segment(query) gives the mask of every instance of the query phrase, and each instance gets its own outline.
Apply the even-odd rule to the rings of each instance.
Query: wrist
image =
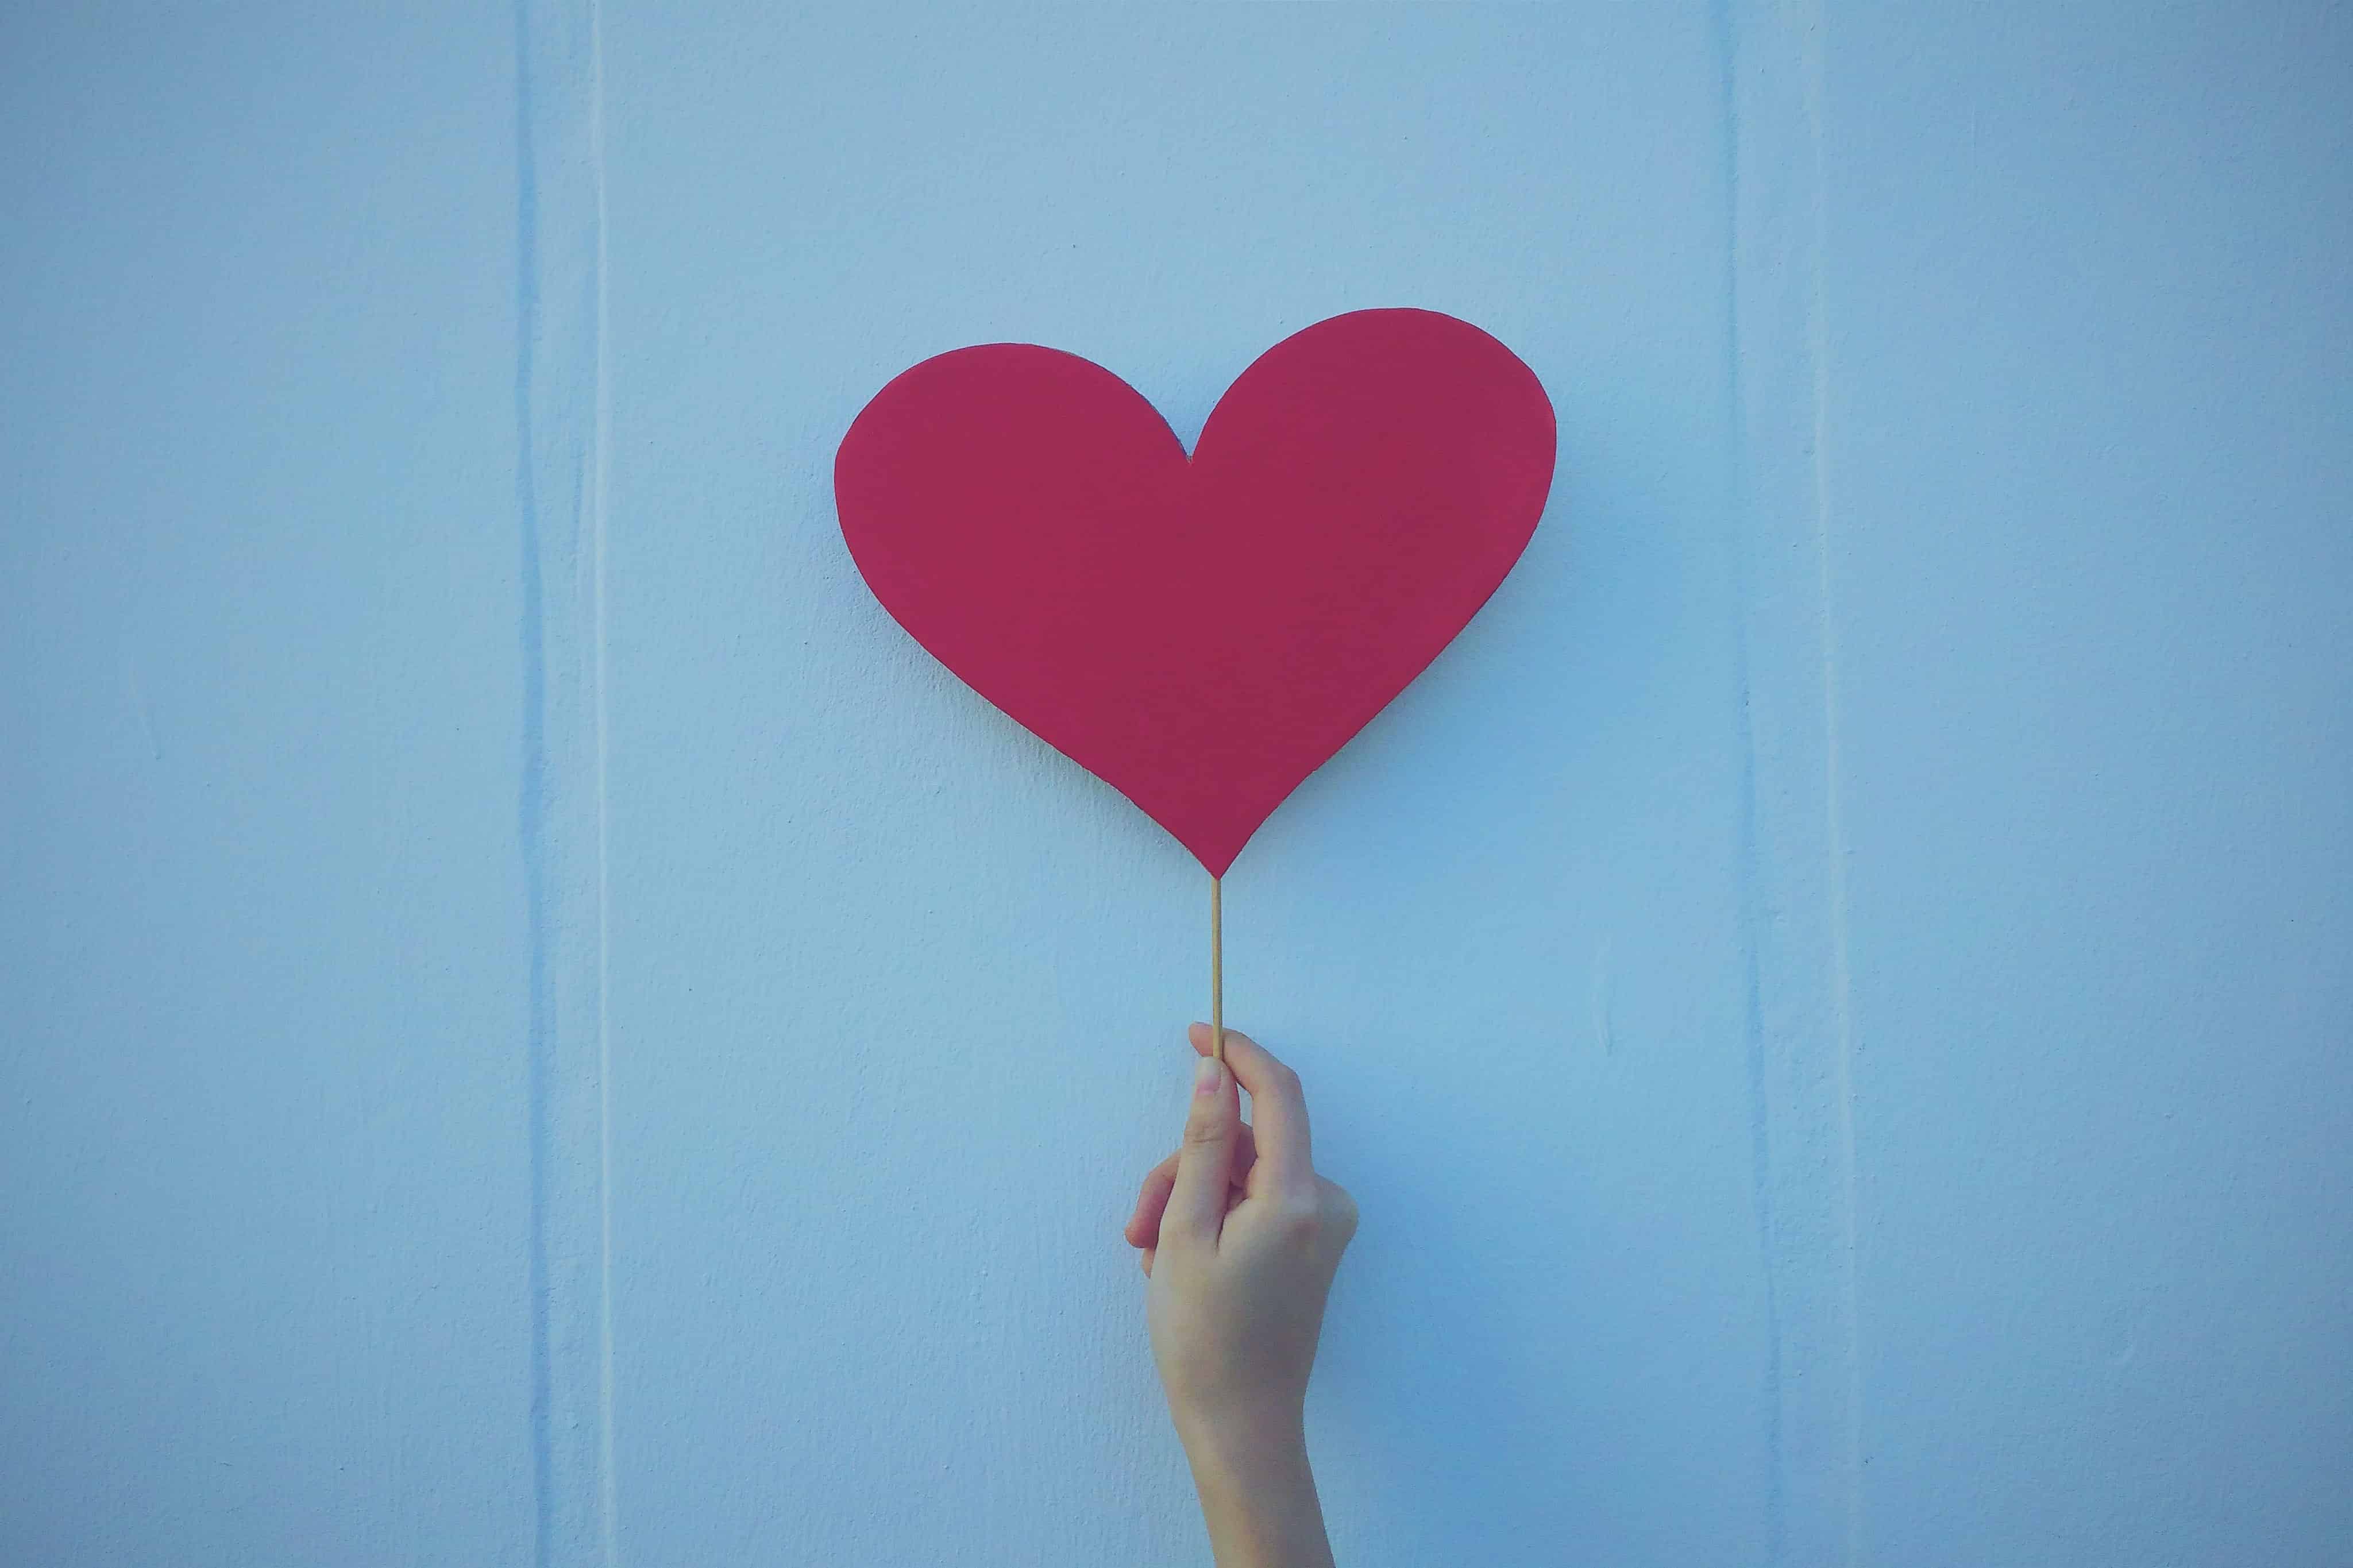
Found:
[[[1179,1427],[1219,1568],[1328,1568],[1331,1558],[1299,1415],[1294,1412]]]
[[[1254,1477],[1304,1468],[1306,1460],[1303,1409],[1279,1405],[1255,1410],[1176,1414],[1175,1420],[1180,1441],[1197,1477],[1224,1485],[1242,1486]]]

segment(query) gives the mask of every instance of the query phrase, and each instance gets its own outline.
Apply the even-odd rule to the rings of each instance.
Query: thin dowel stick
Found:
[[[1210,897],[1210,928],[1213,1053],[1215,1059],[1221,1063],[1225,1061],[1225,1050],[1222,1015],[1221,879],[1212,876]]]

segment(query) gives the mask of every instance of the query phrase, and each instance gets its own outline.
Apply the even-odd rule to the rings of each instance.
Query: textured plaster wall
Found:
[[[1348,308],[1410,302],[1479,321],[1546,379],[1563,429],[1556,500],[1524,564],[1453,649],[1262,831],[1228,880],[1229,1014],[1303,1067],[1325,1163],[1366,1216],[1332,1307],[1310,1428],[1345,1563],[2328,1563],[2353,1536],[2353,30],[2342,7],[1645,6],[841,9],[525,0],[511,14],[461,5],[11,13],[0,34],[0,1562],[1166,1564],[1206,1558],[1144,1345],[1134,1261],[1115,1235],[1135,1177],[1171,1141],[1204,985],[1204,879],[1173,843],[932,666],[863,594],[831,518],[831,447],[868,395],[916,358],[991,338],[1051,342],[1119,371],[1192,437],[1230,377],[1277,337]]]

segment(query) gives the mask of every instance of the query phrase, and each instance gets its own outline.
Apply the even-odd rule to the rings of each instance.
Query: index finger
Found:
[[[1250,1037],[1229,1028],[1224,1032],[1227,1062],[1240,1085],[1251,1094],[1252,1120],[1258,1161],[1276,1185],[1299,1189],[1314,1184],[1308,1115],[1298,1074]],[[1188,1039],[1199,1055],[1212,1054],[1211,1030],[1208,1025],[1195,1022],[1188,1030]]]

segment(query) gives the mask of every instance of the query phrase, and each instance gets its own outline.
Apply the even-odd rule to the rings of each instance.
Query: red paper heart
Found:
[[[1556,446],[1554,413],[1535,374],[1492,336],[1434,311],[1377,309],[1335,317],[1281,342],[1249,366],[1212,411],[1192,458],[1145,398],[1104,368],[1038,345],[996,344],[946,353],[905,371],[877,394],[844,436],[834,469],[838,509],[850,553],[878,600],[919,643],[999,709],[1123,793],[1221,877],[1265,817],[1420,673],[1489,598],[1527,545],[1549,491]]]

